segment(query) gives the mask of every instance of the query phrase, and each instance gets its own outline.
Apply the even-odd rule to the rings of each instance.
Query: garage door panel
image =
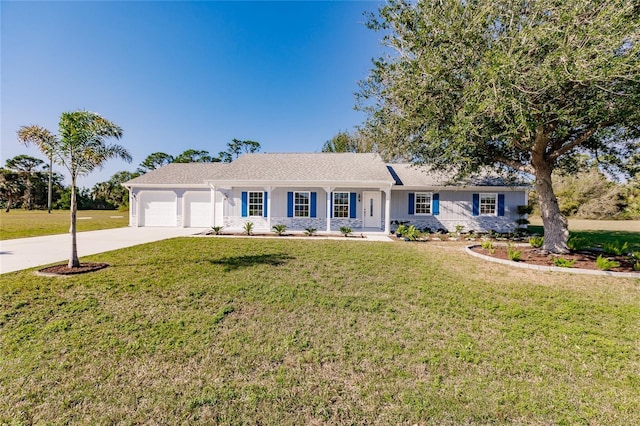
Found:
[[[190,227],[211,227],[211,214],[212,210],[211,201],[211,192],[192,192],[185,194],[185,226]]]
[[[142,211],[143,215],[142,220],[142,225],[150,227],[159,226],[176,227],[177,207],[177,198],[175,193],[170,191],[158,191],[156,192],[147,192],[141,194]]]

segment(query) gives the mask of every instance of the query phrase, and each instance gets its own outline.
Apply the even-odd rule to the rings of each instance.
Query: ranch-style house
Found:
[[[490,230],[508,232],[516,228],[517,206],[527,204],[527,185],[521,182],[514,184],[499,176],[487,176],[450,184],[445,174],[431,173],[410,164],[386,164],[377,153],[257,153],[242,155],[230,163],[175,163],[167,165],[124,183],[130,194],[130,227],[204,227],[221,226],[228,232],[241,231],[248,220],[254,223],[254,232],[270,231],[273,225],[284,224],[291,231],[315,228],[320,232],[336,232],[344,225],[356,232],[392,232],[394,224],[405,223],[433,230],[454,230],[459,224],[467,231],[486,232]]]

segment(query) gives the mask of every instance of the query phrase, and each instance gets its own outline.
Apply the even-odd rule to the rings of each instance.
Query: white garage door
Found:
[[[141,226],[145,226],[150,227],[157,226],[176,227],[177,203],[176,193],[169,191],[151,191],[141,193],[141,199],[142,215]]]
[[[200,191],[198,192],[187,192],[185,195],[185,227],[210,227],[211,225],[212,210],[211,201],[211,191]]]

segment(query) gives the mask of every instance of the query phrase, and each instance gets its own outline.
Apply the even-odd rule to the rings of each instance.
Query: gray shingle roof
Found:
[[[466,186],[528,186],[526,182],[495,174],[485,173],[476,176],[472,176],[460,181],[453,181],[450,174],[443,172],[431,171],[426,168],[407,163],[388,165],[389,171],[395,179],[395,185],[407,187],[423,187]]]
[[[259,153],[255,154],[246,154],[233,161],[224,172],[223,181],[249,181],[292,182],[296,181],[307,182],[364,182],[387,183],[392,184],[393,180],[380,156],[372,153],[292,153]]]
[[[194,184],[205,184],[207,179],[215,179],[230,165],[226,163],[171,163],[126,182],[125,185],[168,185],[173,184],[177,185]]]

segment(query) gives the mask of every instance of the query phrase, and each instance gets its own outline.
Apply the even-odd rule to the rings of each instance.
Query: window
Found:
[[[294,192],[294,217],[310,217],[310,192]]]
[[[349,218],[349,200],[350,196],[349,192],[333,192],[333,218]]]
[[[263,192],[248,192],[248,216],[263,216]]]
[[[431,214],[431,205],[432,197],[430,193],[415,193],[415,215],[426,215]]]
[[[497,194],[488,194],[480,194],[479,199],[479,211],[480,215],[496,215],[497,199]]]

